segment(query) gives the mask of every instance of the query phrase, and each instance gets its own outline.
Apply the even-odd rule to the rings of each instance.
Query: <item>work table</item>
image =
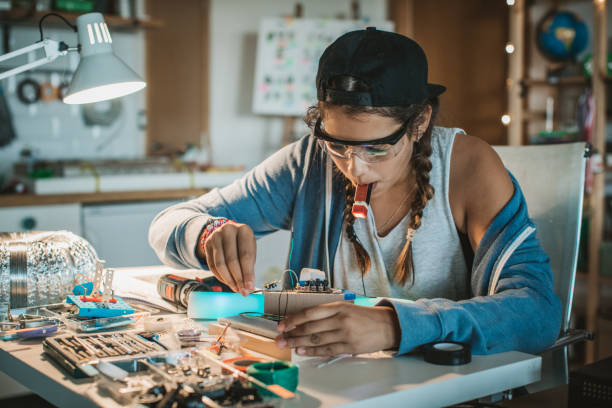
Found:
[[[314,358],[303,358],[295,362],[299,365],[299,376],[298,399],[286,401],[285,407],[327,407],[345,405],[356,407],[375,406],[404,406],[433,407],[446,406],[498,393],[540,380],[541,357],[514,351],[490,355],[474,355],[470,363],[459,366],[443,366],[426,363],[420,353],[395,358],[383,352],[346,358],[330,365],[319,366],[326,359]],[[92,379],[74,379],[42,353],[42,345],[38,339],[19,342],[0,342],[0,369],[10,376],[50,402],[63,407],[114,407],[119,406],[113,399],[100,395]],[[135,278],[143,282],[156,282],[155,278],[172,271],[165,267],[116,268],[114,287],[116,291]],[[201,325],[207,325],[209,321],[202,321]]]

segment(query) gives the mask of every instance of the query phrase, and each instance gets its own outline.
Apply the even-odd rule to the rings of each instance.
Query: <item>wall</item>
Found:
[[[122,98],[123,111],[114,123],[107,127],[89,127],[84,124],[81,115],[81,107],[66,105],[59,101],[46,103],[42,102],[27,106],[21,103],[16,96],[16,86],[22,78],[30,77],[39,82],[61,80],[65,77],[61,72],[74,70],[78,62],[78,54],[73,53],[61,58],[40,68],[53,68],[59,70],[58,74],[36,73],[25,73],[0,81],[0,85],[5,89],[17,137],[10,145],[0,149],[0,174],[5,174],[12,163],[19,158],[19,152],[26,147],[31,148],[37,156],[49,159],[90,159],[113,158],[135,158],[144,156],[145,132],[139,125],[143,120],[142,113],[144,109],[145,91],[130,95]],[[144,37],[142,31],[117,31],[110,27],[115,53],[140,75],[144,77]],[[34,43],[39,40],[38,27],[11,27],[10,49],[14,50]],[[66,27],[51,25],[43,29],[45,37],[63,41],[72,46],[76,45],[76,35]],[[27,59],[6,61],[5,64],[19,65]],[[4,41],[0,32],[0,44]]]
[[[507,56],[504,49],[508,36],[508,7],[504,1],[476,0],[429,0],[425,2],[414,1],[414,37],[424,49],[428,57],[430,81],[446,86],[447,90],[440,98],[440,113],[437,123],[443,126],[463,128],[468,134],[481,138],[493,145],[506,144],[506,129],[499,120],[506,111],[506,97]]]
[[[259,116],[251,113],[253,82],[258,27],[260,18],[271,16],[285,16],[293,14],[295,2],[282,0],[259,0],[255,2],[248,0],[212,0],[210,8],[210,89],[209,93],[210,107],[210,134],[212,145],[212,155],[215,165],[241,165],[254,166],[279,148],[282,131],[282,119],[273,117]],[[310,0],[308,2],[302,1],[304,18],[334,17],[340,15],[347,17],[350,13],[350,0]],[[362,18],[368,16],[373,20],[386,19],[386,0],[360,0]],[[296,126],[300,134],[305,133],[308,128],[298,120]]]

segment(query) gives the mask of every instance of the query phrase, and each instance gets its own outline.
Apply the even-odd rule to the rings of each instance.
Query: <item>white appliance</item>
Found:
[[[180,201],[160,201],[154,202],[90,205],[83,205],[83,235],[92,244],[100,258],[106,261],[106,267],[122,267],[156,265],[160,265],[161,263],[148,243],[148,232],[151,222],[159,212]]]

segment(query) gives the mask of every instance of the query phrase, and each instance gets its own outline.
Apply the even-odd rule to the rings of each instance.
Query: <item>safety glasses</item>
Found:
[[[372,163],[380,162],[388,160],[396,156],[402,148],[403,143],[398,143],[407,132],[408,122],[404,123],[397,131],[390,135],[385,137],[364,142],[356,141],[346,141],[337,139],[332,137],[321,128],[321,119],[318,119],[313,130],[314,135],[319,141],[320,145],[328,151],[333,156],[342,160],[349,160],[351,155],[355,155],[365,162]]]

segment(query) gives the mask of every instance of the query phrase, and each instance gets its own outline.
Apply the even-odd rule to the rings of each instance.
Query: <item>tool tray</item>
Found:
[[[127,358],[135,358],[150,357],[169,352],[158,344],[143,338],[131,332],[111,332],[110,333],[67,335],[48,338],[43,341],[43,351],[59,364],[74,377],[81,378],[88,377],[98,373],[93,367],[98,361],[110,361],[123,360]]]

